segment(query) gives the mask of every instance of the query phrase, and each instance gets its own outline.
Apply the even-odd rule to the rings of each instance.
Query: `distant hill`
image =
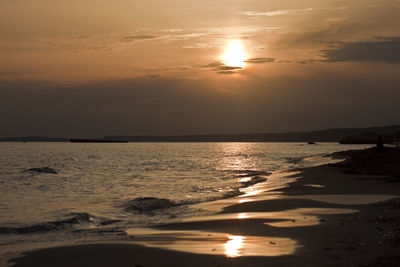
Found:
[[[400,142],[400,132],[399,132],[392,134],[379,134],[372,132],[368,132],[357,135],[353,135],[345,137],[340,140],[339,139],[339,143],[344,144],[376,144],[379,137],[381,137],[383,143],[396,143]]]
[[[100,139],[104,141],[111,140],[116,141],[139,142],[336,142],[349,143],[375,143],[378,136],[395,137],[391,139],[384,138],[385,142],[392,141],[398,141],[396,138],[400,137],[400,125],[395,126],[360,128],[350,128],[330,129],[304,132],[270,133],[238,134],[204,135],[191,135],[157,136],[107,136]],[[19,142],[69,142],[71,139],[34,136],[27,136],[23,137],[16,137],[0,138],[0,141]],[[363,139],[366,136],[370,137]]]
[[[348,136],[359,135],[365,133],[374,133],[378,135],[387,135],[400,132],[400,125],[395,126],[360,128],[352,128],[332,129],[304,132],[271,133],[247,134],[223,135],[195,135],[173,136],[110,136],[104,137],[104,139],[117,140],[123,140],[131,142],[337,142]]]
[[[14,137],[0,138],[0,142],[65,142],[69,141],[69,139],[61,138],[48,137],[36,136],[24,136],[20,137]]]

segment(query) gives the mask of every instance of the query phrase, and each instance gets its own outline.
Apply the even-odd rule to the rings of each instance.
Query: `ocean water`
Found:
[[[207,212],[192,208],[191,204],[238,196],[249,186],[265,181],[268,187],[268,177],[271,172],[303,166],[305,157],[327,154],[337,151],[366,147],[359,145],[342,145],[335,143],[320,143],[316,145],[309,145],[301,143],[116,143],[103,144],[93,143],[88,144],[76,143],[0,143],[0,245],[7,253],[40,244],[71,243],[82,241],[114,240],[123,237],[126,229],[134,227],[147,227],[154,224],[170,222],[205,214]]]

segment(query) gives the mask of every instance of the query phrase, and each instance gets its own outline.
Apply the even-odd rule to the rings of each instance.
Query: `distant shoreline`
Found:
[[[97,139],[70,139],[70,142],[73,143],[128,143],[128,141],[117,140],[113,140]]]
[[[153,136],[108,136],[97,138],[73,138],[71,139],[94,140],[101,142],[186,142],[308,142],[339,142],[343,139],[349,137],[357,137],[352,141],[347,143],[360,143],[358,136],[365,137],[365,134],[372,134],[372,137],[363,141],[369,144],[374,143],[376,138],[374,136],[382,135],[383,137],[393,135],[400,132],[400,125],[395,126],[360,128],[344,128],[320,130],[316,131],[298,132],[274,133],[260,133],[238,134],[215,134],[193,135],[175,135]],[[62,138],[38,136],[20,136],[16,137],[12,137],[0,138],[0,142],[70,142],[70,138]],[[398,141],[392,138],[387,141]]]

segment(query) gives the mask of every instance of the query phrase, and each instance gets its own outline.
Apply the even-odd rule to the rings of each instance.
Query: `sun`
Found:
[[[227,66],[232,67],[238,67],[243,68],[245,65],[245,60],[247,59],[247,55],[243,47],[242,43],[238,40],[231,40],[227,45],[224,53],[222,56],[223,63]]]

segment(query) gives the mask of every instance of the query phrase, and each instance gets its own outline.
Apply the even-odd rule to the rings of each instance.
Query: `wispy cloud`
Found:
[[[228,66],[223,63],[223,62],[219,61],[215,61],[208,64],[200,66],[202,68],[211,69],[209,70],[214,71],[220,74],[232,74],[236,73],[241,70],[242,70],[242,67]],[[258,57],[256,58],[251,58],[246,60],[245,63],[252,64],[263,64],[275,62],[275,58],[270,58]]]
[[[239,70],[243,68],[241,67],[239,67],[229,66],[224,65],[217,68],[220,70],[226,71],[228,70],[232,70],[230,71],[235,70]]]
[[[246,63],[257,64],[271,63],[275,61],[275,58],[267,58],[260,57],[256,58],[252,58],[248,59],[245,61]]]
[[[215,61],[205,65],[202,65],[201,68],[207,68],[218,73],[219,74],[233,74],[242,69],[243,68],[239,67],[228,66],[223,63],[219,61]]]
[[[216,47],[216,44],[211,42],[203,42],[201,43],[197,43],[189,45],[186,45],[182,46],[182,48],[187,49],[204,49]]]
[[[272,17],[276,16],[287,15],[305,13],[313,11],[324,11],[322,10],[329,11],[336,11],[345,10],[349,8],[344,6],[343,6],[341,7],[329,7],[315,8],[309,7],[311,8],[293,9],[278,10],[268,11],[243,11],[239,12],[239,14],[251,17],[263,17],[261,16],[268,17]]]
[[[239,14],[247,16],[255,17],[260,16],[265,16],[270,17],[284,15],[290,14],[301,13],[316,10],[313,8],[306,8],[304,9],[298,9],[284,10],[266,11],[245,11],[239,12]]]
[[[170,28],[168,29],[162,29],[159,31],[166,32],[181,32],[184,30],[180,28]]]
[[[236,73],[233,71],[219,71],[216,73],[226,75],[230,75]]]
[[[132,41],[143,40],[147,40],[156,38],[156,36],[152,35],[131,35],[129,36],[125,36],[121,37],[121,41],[132,42]]]
[[[143,78],[148,79],[156,79],[161,77],[161,75],[159,74],[146,74],[142,76]]]

